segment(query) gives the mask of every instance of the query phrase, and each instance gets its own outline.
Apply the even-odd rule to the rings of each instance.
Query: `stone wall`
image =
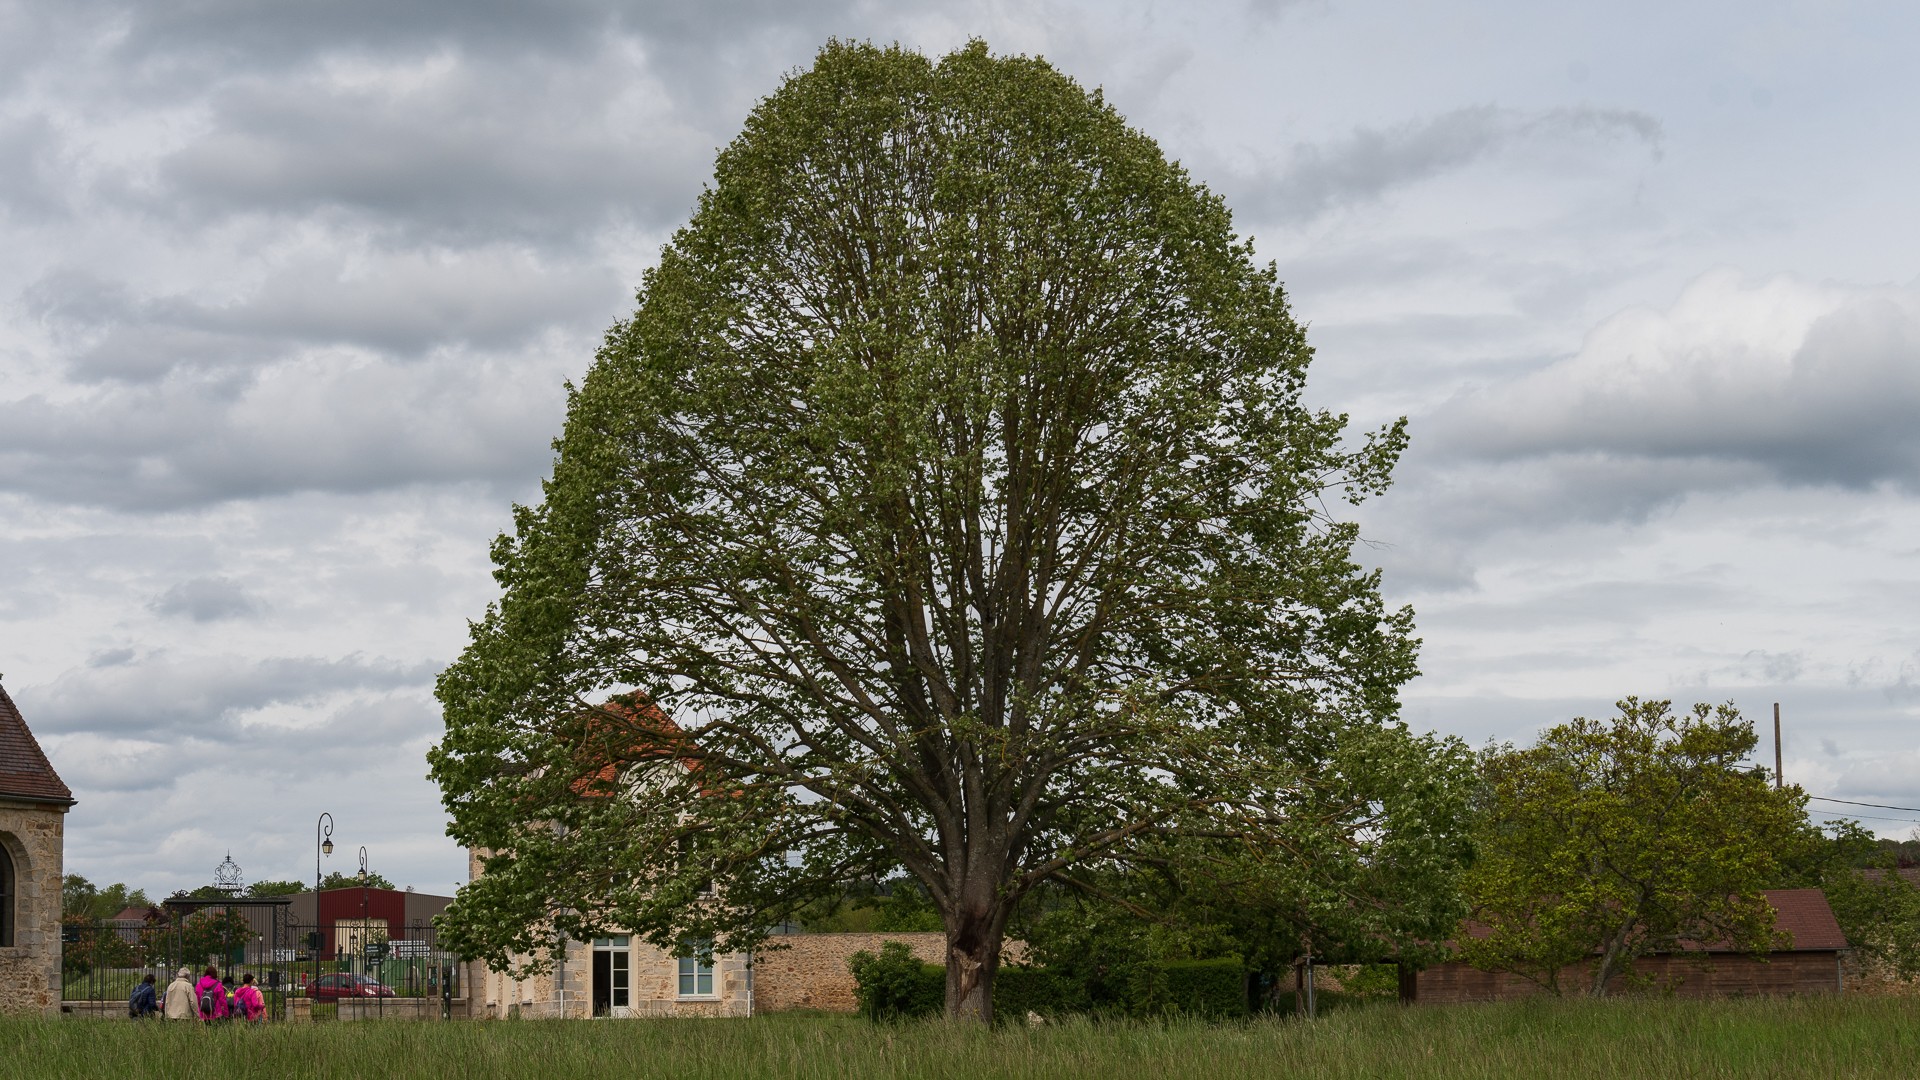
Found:
[[[1666,954],[1642,958],[1634,963],[1635,973],[1653,979],[1677,997],[1699,998],[1807,994],[1833,994],[1841,991],[1839,954],[1829,951],[1779,952],[1761,960],[1745,954],[1709,954],[1703,967],[1698,956]],[[1511,1000],[1545,993],[1538,985],[1516,975],[1478,970],[1460,962],[1447,962],[1417,973],[1414,1000],[1421,1004]],[[1588,976],[1589,965],[1572,965],[1561,973],[1562,993],[1580,993]],[[1609,992],[1630,992],[1633,987],[1617,975],[1609,984]]]
[[[374,1020],[441,1020],[443,1001],[436,998],[341,999],[338,1003],[337,1019],[343,1021]],[[463,1018],[469,1013],[466,1000],[457,998],[452,1001],[452,1017]],[[306,1017],[289,1019],[311,1019],[310,1011]]]
[[[0,843],[4,843],[15,867],[14,945],[0,948],[0,1012],[58,1015],[62,997],[60,924],[63,863],[63,833],[65,806],[0,799]]]
[[[1901,979],[1890,964],[1858,950],[1849,950],[1842,960],[1845,993],[1880,996],[1920,996],[1920,982],[1912,982]]]
[[[773,938],[755,958],[754,993],[755,1010],[763,1012],[800,1009],[852,1012],[856,1010],[855,983],[847,961],[860,950],[878,954],[884,942],[897,941],[907,944],[916,956],[929,964],[945,964],[946,936],[939,932],[918,933],[831,933],[790,935]]]

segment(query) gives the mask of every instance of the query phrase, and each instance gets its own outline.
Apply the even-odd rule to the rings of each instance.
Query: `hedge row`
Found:
[[[996,972],[994,990],[996,1015],[1013,1018],[1107,1011],[1135,1017],[1181,1015],[1221,1018],[1244,1016],[1248,1011],[1245,971],[1239,959],[1150,962],[1132,965],[1116,983],[1121,989],[1118,1000],[1096,1001],[1085,983],[1064,973],[1043,968],[1003,967]],[[862,951],[849,960],[861,1013],[874,1020],[897,1020],[936,1015],[944,1008],[946,968],[920,962],[902,942],[885,942],[878,956]]]

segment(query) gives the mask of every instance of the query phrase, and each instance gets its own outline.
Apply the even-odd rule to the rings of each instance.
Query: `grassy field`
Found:
[[[936,1023],[879,1028],[853,1018],[779,1015],[747,1020],[303,1024],[251,1029],[102,1021],[0,1020],[0,1076],[44,1078],[393,1078],[774,1077],[1093,1077],[1099,1080],[1181,1077],[1395,1078],[1678,1077],[1909,1078],[1920,1073],[1920,1005],[1898,998],[1852,998],[1719,1002],[1634,1001],[1402,1008],[1390,1004],[1335,1013],[1312,1024],[1280,1019],[1229,1025],[1069,1023],[979,1031]]]

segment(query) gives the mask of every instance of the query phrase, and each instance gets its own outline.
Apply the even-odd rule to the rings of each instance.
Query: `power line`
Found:
[[[1854,813],[1844,813],[1843,816],[1849,818],[1920,823],[1920,818],[1893,817],[1882,815],[1869,815]],[[1843,813],[1838,811],[1834,813]]]
[[[1808,795],[1808,798],[1819,801],[1838,803],[1848,805],[1897,810],[1920,813],[1920,807],[1910,807],[1840,799],[1829,797]]]

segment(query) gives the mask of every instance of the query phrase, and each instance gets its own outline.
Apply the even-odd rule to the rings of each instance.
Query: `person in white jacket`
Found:
[[[198,1018],[198,1012],[188,968],[183,967],[178,970],[174,979],[168,986],[165,993],[163,1015],[166,1020],[193,1020]]]

